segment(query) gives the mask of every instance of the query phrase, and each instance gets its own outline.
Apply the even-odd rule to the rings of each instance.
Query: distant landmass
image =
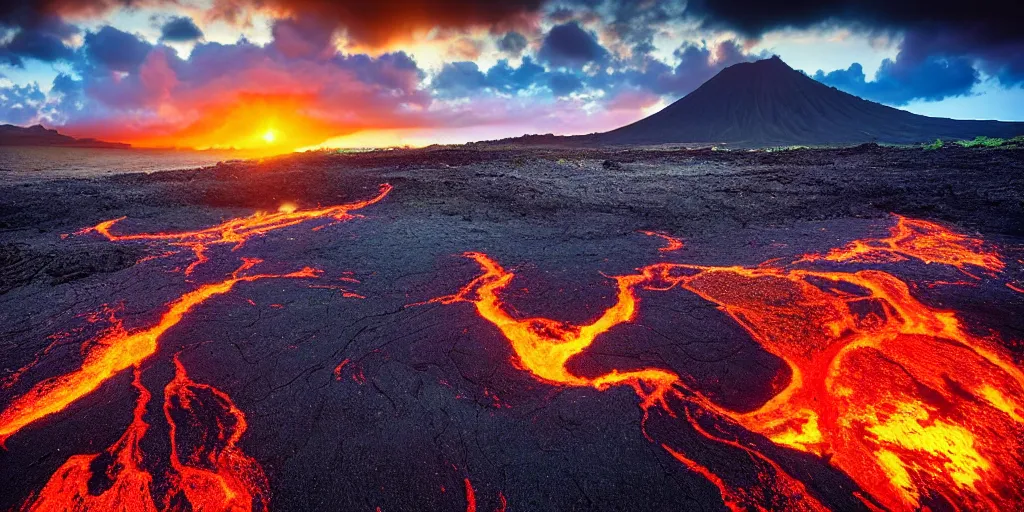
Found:
[[[736,64],[724,69],[697,89],[655,114],[636,122],[609,132],[578,136],[532,135],[492,142],[532,145],[648,145],[678,143],[719,144],[736,147],[757,147],[807,145],[851,145],[871,142],[902,144],[930,142],[936,139],[972,139],[979,136],[1008,138],[1024,134],[1024,122],[960,120],[922,116],[866,100],[825,85],[790,67],[777,57],[753,62]]]
[[[0,125],[0,146],[43,146],[66,147],[99,148],[112,148],[127,149],[132,147],[128,144],[102,141],[90,138],[76,138],[61,134],[55,130],[46,128],[41,125],[35,125],[27,127],[22,127],[8,124]]]

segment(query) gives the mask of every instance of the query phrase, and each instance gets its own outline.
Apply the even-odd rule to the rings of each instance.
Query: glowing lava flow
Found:
[[[190,275],[197,266],[209,260],[207,253],[211,245],[231,244],[235,250],[243,246],[250,238],[315,219],[330,219],[336,222],[348,220],[356,217],[351,212],[377,203],[384,199],[393,188],[390,184],[381,184],[378,196],[362,201],[332,206],[323,208],[302,210],[291,208],[285,208],[276,212],[257,212],[250,216],[231,219],[220,224],[199,230],[167,233],[162,232],[130,234],[116,234],[111,231],[114,225],[126,217],[122,217],[102,222],[92,227],[83,229],[76,233],[80,235],[95,232],[112,241],[149,241],[166,242],[176,246],[186,247],[193,251],[195,259],[185,270],[185,275]]]
[[[956,507],[1001,509],[1024,500],[1024,401],[1024,374],[990,341],[972,336],[961,326],[953,312],[932,309],[912,297],[906,284],[888,273],[867,270],[854,273],[821,272],[772,268],[721,268],[678,265],[658,265],[660,290],[675,283],[716,304],[743,328],[766,350],[784,360],[792,371],[788,385],[758,409],[746,413],[732,412],[709,403],[701,404],[782,445],[826,457],[884,505],[892,509],[912,509],[944,501]],[[697,274],[676,275],[678,269]]]
[[[833,249],[824,255],[805,255],[802,261],[826,260],[836,262],[897,262],[912,258],[928,263],[935,263],[952,266],[966,273],[965,266],[972,266],[984,269],[991,273],[999,272],[1006,266],[996,251],[985,248],[985,244],[982,240],[954,232],[943,226],[932,222],[895,215],[897,222],[890,230],[889,236],[884,238],[871,238],[856,240],[841,248]]]
[[[87,341],[83,346],[84,358],[80,369],[67,374],[49,378],[36,385],[24,395],[14,400],[0,415],[0,444],[27,425],[49,415],[62,411],[69,405],[98,388],[101,384],[120,372],[143,361],[156,352],[159,338],[168,330],[175,326],[194,308],[211,298],[228,292],[238,283],[270,278],[309,278],[318,276],[319,271],[307,267],[299,271],[285,274],[269,274],[239,275],[260,261],[248,259],[230,278],[219,282],[202,285],[169,303],[157,322],[149,327],[128,331],[119,322],[97,339]]]
[[[22,509],[30,512],[109,510],[151,512],[158,510],[202,510],[235,511],[268,510],[269,484],[261,466],[241,451],[237,445],[247,427],[244,415],[225,393],[211,386],[191,381],[176,354],[174,358],[175,377],[165,386],[163,412],[169,425],[170,468],[167,474],[168,485],[160,488],[163,496],[159,508],[153,496],[153,475],[144,467],[139,442],[150,427],[143,419],[151,395],[142,385],[137,367],[133,384],[139,393],[131,424],[119,440],[105,452],[107,460],[99,460],[102,454],[72,456],[54,474],[38,495],[28,499]],[[100,476],[110,483],[97,494],[90,490],[90,484]],[[98,463],[105,465],[105,474],[97,475],[92,468]],[[191,442],[195,445],[186,450],[181,447]]]
[[[174,379],[164,388],[164,414],[170,427],[172,490],[167,493],[164,509],[180,509],[179,501],[182,496],[194,510],[248,511],[253,509],[254,503],[259,504],[262,510],[268,510],[269,484],[261,466],[236,446],[247,428],[245,417],[226,394],[212,386],[196,383],[189,378],[177,355],[174,361],[176,372]],[[183,430],[188,428],[208,429],[189,436]],[[196,445],[184,452],[182,446],[190,440]]]
[[[434,299],[442,303],[469,302],[509,340],[521,366],[539,380],[557,385],[588,386],[600,390],[626,383],[638,392],[644,412],[657,405],[673,415],[665,398],[673,395],[715,417],[730,421],[786,447],[821,456],[848,475],[882,505],[898,511],[946,505],[955,508],[1004,510],[1024,501],[1024,374],[995,340],[972,335],[951,312],[930,307],[914,299],[907,284],[888,273],[872,270],[833,272],[788,268],[767,263],[755,268],[721,267],[663,263],[643,267],[638,274],[614,277],[618,286],[617,301],[591,324],[578,326],[543,318],[516,319],[498,296],[514,276],[484,254],[468,253],[484,272],[455,295]],[[755,410],[741,413],[720,406],[697,391],[687,388],[675,373],[663,369],[617,370],[592,378],[572,374],[565,366],[570,358],[588,349],[595,337],[632,318],[637,306],[636,290],[666,291],[676,287],[686,289],[713,303],[748,332],[752,339],[788,365],[791,374],[784,388]],[[991,270],[1002,268],[997,256],[960,234],[930,230],[931,223],[900,218],[899,233],[878,250],[879,241],[856,241],[850,247],[871,247],[859,255],[883,251],[878,258],[912,258],[954,266],[975,265]],[[744,450],[774,469],[777,491],[803,499],[795,504],[809,508],[822,508],[799,483],[758,451],[706,431],[687,411],[687,419],[702,436]],[[673,457],[716,484],[730,509],[757,507],[758,496],[727,485],[722,478],[680,452],[665,447]],[[835,262],[846,260],[833,250]]]
[[[684,247],[683,241],[678,238],[663,233],[652,231],[640,231],[643,235],[659,237],[665,241],[666,245],[658,249],[659,252],[671,252],[679,250]]]
[[[142,454],[139,448],[139,441],[150,427],[143,419],[147,405],[151,397],[150,393],[142,386],[138,369],[136,369],[133,384],[139,393],[131,424],[119,440],[105,451],[105,455],[110,459],[104,475],[112,484],[98,494],[89,491],[89,483],[96,476],[91,467],[103,454],[79,455],[72,456],[57,470],[43,489],[34,498],[30,498],[22,509],[33,512],[59,512],[95,510],[153,512],[157,510],[151,495],[152,475],[142,467]]]
[[[674,416],[666,400],[670,395],[683,399],[677,388],[684,387],[675,373],[663,369],[649,368],[627,371],[614,370],[593,378],[575,375],[566,368],[569,359],[587,349],[597,336],[620,324],[630,321],[633,317],[637,303],[633,288],[652,280],[657,275],[645,272],[637,275],[614,277],[618,287],[617,301],[592,323],[578,326],[545,318],[516,319],[506,309],[498,294],[510,284],[514,276],[486,255],[479,253],[465,253],[482,267],[483,273],[455,294],[432,300],[444,304],[467,302],[474,304],[479,315],[496,326],[510,342],[522,367],[541,381],[556,385],[591,387],[602,391],[617,385],[631,386],[640,398],[645,421],[652,407],[659,407]],[[786,473],[777,465],[771,465],[776,474],[765,480],[765,485],[774,488],[779,506],[792,510],[826,510],[808,491],[804,485]],[[732,492],[718,479],[713,481],[721,489],[723,497],[735,509],[758,506],[754,493]],[[707,438],[733,445],[756,455],[752,450],[701,431]],[[695,471],[700,466],[694,462],[675,457]]]
[[[466,508],[466,512],[477,512],[477,507],[475,493],[469,478],[464,479],[467,504]]]

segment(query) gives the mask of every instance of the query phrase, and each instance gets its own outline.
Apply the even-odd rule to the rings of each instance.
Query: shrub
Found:
[[[986,147],[1000,147],[1007,143],[1007,139],[979,136],[974,139],[966,141],[958,141],[955,143],[965,148]]]
[[[936,139],[934,143],[923,145],[923,149],[927,151],[933,150],[937,150],[943,147],[944,143],[941,139]]]

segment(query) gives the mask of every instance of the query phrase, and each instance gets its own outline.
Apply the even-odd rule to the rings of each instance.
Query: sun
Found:
[[[275,131],[271,130],[267,130],[262,136],[263,140],[267,143],[269,144],[274,142],[276,137]]]

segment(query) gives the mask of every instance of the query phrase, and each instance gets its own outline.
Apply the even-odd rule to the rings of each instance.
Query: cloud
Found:
[[[878,92],[901,83],[918,89],[910,92],[932,98],[954,95],[970,80],[970,73],[966,68],[969,59],[976,69],[994,77],[1005,86],[1024,84],[1024,37],[1019,19],[1010,14],[1014,6],[999,0],[981,0],[967,4],[950,0],[915,0],[894,2],[887,0],[836,0],[772,3],[753,0],[691,0],[686,7],[687,15],[700,19],[705,28],[733,30],[748,38],[756,38],[769,31],[786,28],[806,28],[826,26],[850,27],[868,33],[890,33],[904,36],[900,48],[901,57],[891,64],[893,77],[882,76],[877,86],[869,86],[884,97],[901,99],[908,94]],[[936,72],[937,84],[929,86],[923,75],[915,77],[915,73],[930,72]]]
[[[412,34],[437,29],[464,29],[472,27],[510,27],[529,23],[542,6],[543,0],[508,0],[497,2],[479,2],[460,0],[439,0],[424,2],[420,0],[376,1],[352,0],[214,0],[212,14],[227,19],[240,18],[244,12],[258,9],[273,13],[279,17],[314,17],[343,30],[350,41],[360,47],[385,48],[393,43],[407,41]]]
[[[603,61],[609,57],[609,53],[598,41],[594,34],[585,30],[576,22],[571,22],[553,27],[545,37],[537,58],[543,62],[555,67],[579,68],[589,63]]]
[[[632,91],[639,89],[674,98],[678,98],[691,92],[723,69],[734,64],[756,60],[767,57],[766,53],[747,54],[736,40],[727,40],[714,45],[686,43],[675,50],[674,55],[679,62],[673,67],[648,55],[644,55],[639,61],[630,66],[607,75],[597,75],[594,80],[594,86],[602,88],[611,93],[612,98],[619,90]]]
[[[874,101],[899,106],[918,99],[935,101],[954,96],[960,96],[969,94],[973,86],[980,81],[978,72],[974,68],[969,60],[964,58],[944,59],[929,57],[919,62],[909,64],[897,57],[897,60],[885,59],[873,80],[868,81],[860,64],[855,63],[845,70],[837,70],[827,73],[820,70],[812,77],[818,81],[857,96]]]
[[[152,45],[129,33],[119,30],[108,25],[102,27],[99,31],[86,33],[84,40],[83,51],[90,64],[104,68],[111,71],[132,72],[137,69],[152,48]]]
[[[555,97],[567,96],[586,87],[585,77],[571,71],[559,71],[549,72],[543,67],[536,64],[528,57],[524,57],[519,67],[512,67],[507,60],[501,60],[484,73],[475,62],[464,61],[445,64],[432,83],[433,88],[442,98],[459,98],[472,97],[477,100],[487,93],[511,95],[534,88],[545,88]]]
[[[197,43],[186,60],[163,44],[150,44],[133,34],[106,26],[86,34],[73,66],[75,74],[59,74],[42,102],[36,89],[4,89],[3,116],[19,122],[34,116],[56,125],[68,134],[129,142],[140,145],[207,147],[213,145],[245,146],[258,138],[256,132],[272,124],[295,147],[316,144],[331,137],[365,129],[429,126],[435,121],[426,114],[433,96],[420,87],[424,74],[409,56],[399,51],[376,56],[315,51],[329,38],[315,30],[295,31],[303,23],[281,22],[271,43],[261,47],[243,39],[235,44]],[[15,108],[26,101],[12,99],[15,94],[33,99],[34,115]],[[296,46],[300,40],[308,46]]]
[[[47,62],[70,59],[74,51],[63,41],[78,32],[77,28],[54,16],[39,16],[27,20],[13,19],[6,21],[0,18],[0,41],[7,40],[0,44],[0,62],[15,66],[23,66],[23,59],[34,59]]]
[[[528,89],[539,82],[546,72],[545,68],[535,63],[529,56],[525,56],[518,67],[514,68],[510,66],[507,60],[500,60],[486,72],[489,87],[499,92],[513,94]]]
[[[165,41],[176,42],[184,42],[193,41],[203,38],[203,33],[191,18],[183,16],[181,17],[173,17],[166,22],[161,28],[161,39]]]
[[[21,125],[25,125],[37,122],[40,115],[40,110],[46,99],[45,95],[36,84],[22,86],[14,85],[6,87],[0,87],[0,122]]]
[[[460,62],[446,63],[440,72],[433,80],[433,86],[435,90],[446,96],[466,96],[472,93],[488,87],[488,79],[475,62],[461,61]]]
[[[503,52],[514,56],[518,56],[525,50],[528,43],[526,37],[517,32],[512,31],[507,33],[502,37],[496,41],[498,49]]]
[[[980,0],[969,5],[951,0],[911,0],[896,2],[888,0],[828,0],[785,2],[767,2],[755,0],[690,0],[685,8],[688,15],[700,18],[706,27],[734,30],[745,36],[755,38],[769,31],[784,28],[807,28],[826,23],[847,25],[858,24],[870,29],[902,30],[917,29],[968,31],[974,33],[975,37],[993,42],[1020,39],[1020,21],[1006,14],[1009,6],[997,0]]]
[[[561,72],[556,72],[548,75],[548,85],[554,95],[557,97],[567,96],[584,88],[584,83],[582,79],[573,73]]]

